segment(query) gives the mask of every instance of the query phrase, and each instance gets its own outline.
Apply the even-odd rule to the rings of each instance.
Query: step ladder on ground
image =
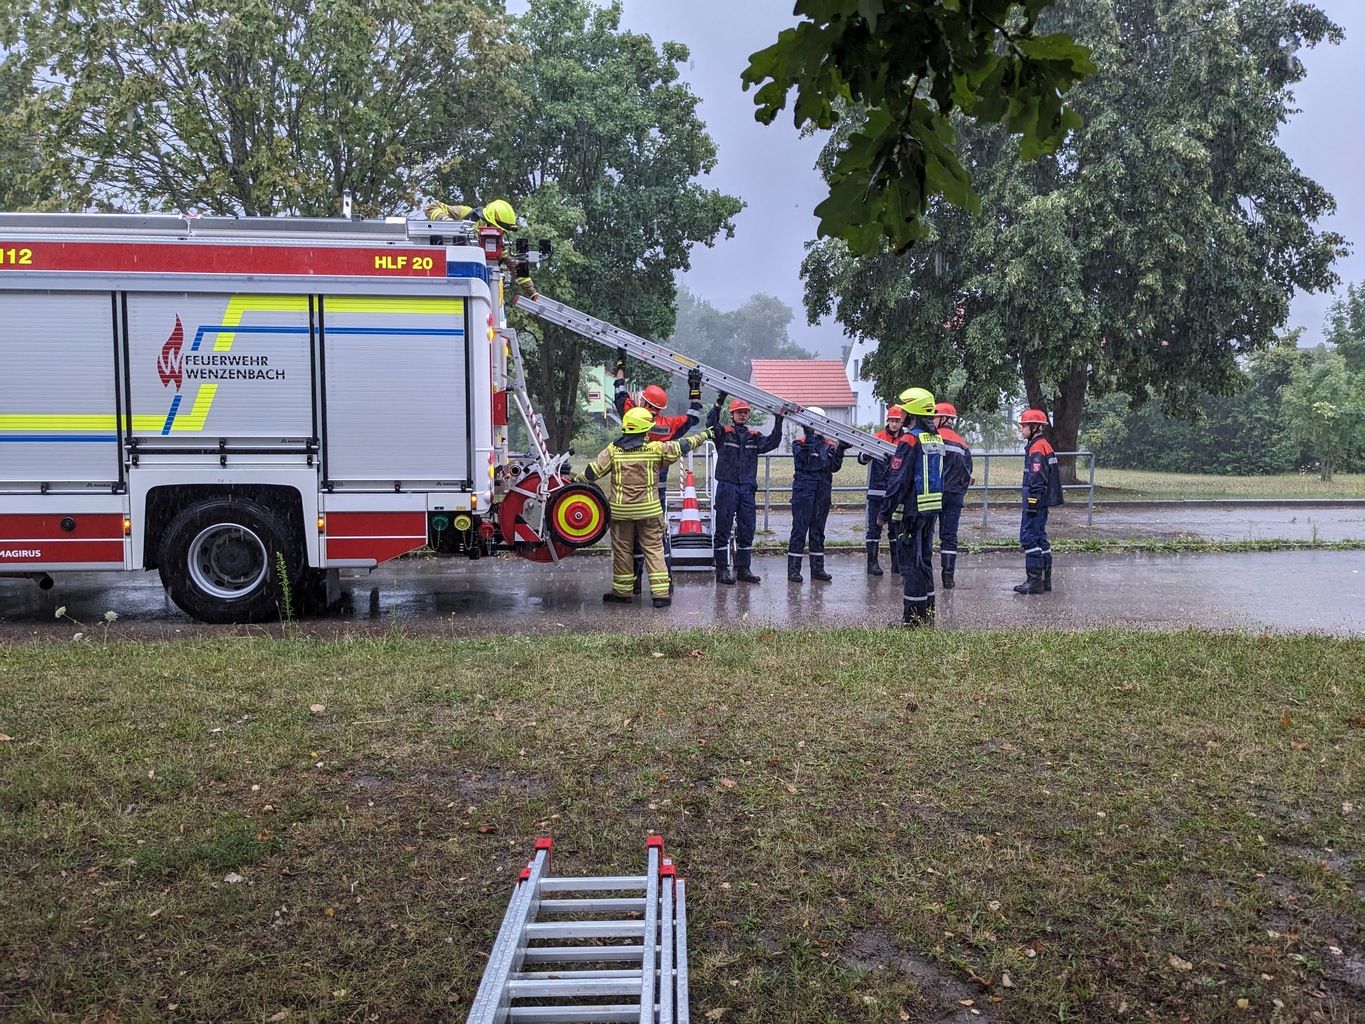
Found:
[[[552,840],[538,839],[533,857],[519,876],[466,1024],[613,1022],[644,1024],[685,1024],[689,1023],[685,885],[664,853],[662,837],[648,837],[646,874],[638,876],[571,877],[550,875]]]

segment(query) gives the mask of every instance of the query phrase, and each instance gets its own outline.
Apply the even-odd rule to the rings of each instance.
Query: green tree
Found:
[[[810,359],[814,354],[792,341],[787,330],[794,314],[789,306],[772,296],[757,293],[735,310],[723,312],[685,288],[680,288],[677,297],[677,315],[675,332],[666,344],[711,367],[747,379],[753,359]]]
[[[690,59],[686,48],[673,42],[657,47],[648,36],[620,30],[621,4],[600,8],[584,0],[533,0],[512,30],[516,83],[529,102],[528,114],[495,121],[481,160],[459,160],[455,149],[446,182],[451,195],[475,196],[508,195],[525,214],[532,234],[557,240],[556,258],[535,276],[540,290],[644,337],[663,338],[674,333],[675,272],[690,267],[690,245],[733,233],[732,217],[743,207],[739,199],[702,187],[696,179],[714,167],[717,150],[696,110],[699,100],[680,76],[679,67]],[[537,340],[529,357],[532,394],[546,418],[552,444],[563,447],[573,437],[580,399],[580,373],[585,357],[600,358],[605,354],[583,338],[555,326],[528,320],[523,325]]]
[[[1283,391],[1283,407],[1284,417],[1294,435],[1301,440],[1317,463],[1321,479],[1330,483],[1337,467],[1365,452],[1365,374],[1350,373],[1344,355],[1320,345],[1310,358],[1297,368],[1289,384]]]
[[[831,128],[852,103],[861,112],[857,129],[840,134],[827,169],[829,197],[817,207],[820,235],[843,239],[855,252],[871,255],[884,238],[899,250],[925,235],[925,209],[936,196],[975,212],[981,203],[955,151],[954,111],[959,111],[983,124],[999,124],[1020,138],[1020,151],[1025,159],[1053,151],[1080,119],[1061,102],[1068,87],[1094,70],[1085,49],[1064,34],[1037,35],[1038,15],[1052,0],[799,0],[794,12],[805,19],[780,33],[776,43],[752,55],[742,78],[745,90],[756,84],[756,119],[770,124],[795,89],[794,120],[797,127]]]
[[[41,140],[50,118],[51,94],[37,85],[35,59],[20,37],[20,26],[13,13],[7,16],[0,13],[0,210],[42,209],[55,203],[57,185],[42,153]]]
[[[26,21],[28,44],[43,57],[50,83],[64,97],[47,137],[47,155],[69,168],[69,187],[101,206],[254,215],[334,215],[344,190],[352,191],[357,212],[373,215],[411,210],[428,186],[436,154],[478,142],[493,104],[507,98],[501,84],[508,59],[500,2],[486,0],[181,0],[36,0]]]
[[[1326,340],[1345,360],[1349,370],[1356,373],[1365,371],[1365,287],[1354,284],[1348,285],[1345,295],[1335,300],[1329,310],[1326,327]]]
[[[1336,204],[1276,146],[1276,134],[1292,103],[1291,87],[1306,73],[1296,51],[1341,33],[1315,6],[1295,0],[1254,0],[1213,8],[1201,0],[1063,0],[1045,19],[1047,28],[1072,32],[1090,47],[1101,70],[1068,96],[1086,122],[1056,153],[1025,164],[1001,129],[963,126],[964,158],[984,197],[980,217],[940,202],[932,208],[932,234],[912,250],[859,259],[829,240],[814,245],[804,264],[811,320],[833,311],[850,332],[882,340],[871,370],[892,392],[912,382],[938,387],[962,371],[967,404],[992,405],[1021,382],[1029,405],[1051,410],[1059,450],[1075,448],[1085,399],[1121,391],[1140,403],[1155,398],[1169,415],[1193,416],[1202,393],[1230,393],[1241,383],[1238,358],[1271,345],[1295,289],[1314,290],[1332,285],[1331,261],[1344,250],[1340,236],[1313,227]]]

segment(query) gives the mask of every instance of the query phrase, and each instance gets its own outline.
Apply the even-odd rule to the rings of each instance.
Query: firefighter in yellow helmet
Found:
[[[664,557],[664,512],[657,488],[660,468],[673,463],[714,436],[711,428],[675,441],[652,441],[648,437],[655,415],[643,406],[627,409],[622,418],[622,436],[604,449],[576,479],[589,483],[611,474],[612,480],[608,493],[611,521],[613,576],[612,590],[603,596],[604,603],[633,603],[634,566],[633,555],[637,540],[643,555],[654,608],[669,607],[669,576]]]
[[[517,215],[508,200],[498,199],[485,204],[478,212],[477,222],[479,227],[492,226],[507,231],[517,227]],[[426,217],[431,220],[468,220],[476,212],[474,208],[466,204],[449,204],[438,201],[434,201],[425,208]]]

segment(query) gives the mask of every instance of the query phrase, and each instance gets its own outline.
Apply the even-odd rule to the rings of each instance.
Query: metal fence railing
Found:
[[[1012,500],[995,502],[1003,510],[1018,511],[1023,452],[972,452],[977,483],[968,489],[969,508],[979,503],[982,526],[988,526],[992,493],[1009,492],[1015,496]],[[760,507],[762,529],[768,530],[770,510],[790,507],[790,490],[794,471],[792,454],[785,452],[774,452],[761,457],[756,500]],[[835,508],[865,507],[868,467],[858,464],[856,454],[850,453],[832,484],[832,502]],[[1078,467],[1077,478],[1084,476],[1086,482],[1062,485],[1065,492],[1086,492],[1087,525],[1093,525],[1095,485],[1095,455],[1089,451],[1057,452],[1058,456],[1085,460],[1084,468]],[[708,503],[714,489],[715,447],[708,443],[701,451],[683,461],[693,469],[700,500]],[[1006,478],[1014,482],[991,483],[992,462],[1014,463],[1014,469]],[[669,477],[670,504],[676,507],[682,499],[682,473],[674,472]],[[854,500],[840,500],[841,495],[857,496]],[[998,480],[1001,472],[998,467],[995,472]]]

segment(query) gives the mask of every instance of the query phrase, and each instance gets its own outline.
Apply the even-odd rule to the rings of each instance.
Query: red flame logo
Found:
[[[177,392],[181,389],[183,381],[183,365],[182,348],[184,335],[181,321],[177,314],[172,332],[163,346],[157,362],[157,372],[164,387],[173,383]]]

